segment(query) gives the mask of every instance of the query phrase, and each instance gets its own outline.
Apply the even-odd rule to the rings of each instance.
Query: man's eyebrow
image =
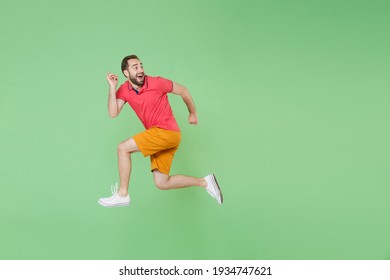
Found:
[[[138,66],[139,65],[143,66],[143,64],[141,63],[134,63],[136,64],[131,64],[130,67]]]

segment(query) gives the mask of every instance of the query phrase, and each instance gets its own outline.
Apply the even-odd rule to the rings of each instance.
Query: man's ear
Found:
[[[124,70],[123,72],[126,78],[129,78],[129,71],[128,70]]]

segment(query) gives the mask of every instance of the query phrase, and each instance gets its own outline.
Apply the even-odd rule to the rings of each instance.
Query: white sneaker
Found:
[[[128,195],[125,197],[121,197],[118,193],[118,183],[116,183],[115,186],[111,186],[112,196],[107,198],[100,198],[98,201],[99,204],[106,207],[112,207],[125,206],[129,206],[130,204],[130,196]]]
[[[215,176],[214,174],[210,174],[203,178],[205,179],[207,183],[207,187],[206,190],[211,196],[217,200],[218,204],[222,204],[223,202],[223,197],[222,193]]]

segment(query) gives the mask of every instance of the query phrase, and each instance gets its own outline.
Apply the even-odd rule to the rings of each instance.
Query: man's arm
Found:
[[[187,107],[190,114],[188,120],[190,124],[194,124],[194,125],[198,124],[198,118],[194,102],[187,88],[172,81],[173,85],[172,93],[181,96],[183,100]]]
[[[126,102],[121,99],[117,99],[116,96],[116,89],[118,81],[118,77],[114,74],[108,73],[107,76],[107,80],[109,84],[108,108],[108,112],[110,116],[110,117],[114,118],[119,115],[119,114],[125,103]]]

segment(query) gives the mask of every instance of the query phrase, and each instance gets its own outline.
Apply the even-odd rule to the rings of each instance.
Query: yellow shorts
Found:
[[[145,157],[150,155],[151,163],[151,171],[157,169],[162,173],[169,175],[170,170],[174,155],[178,148],[181,140],[181,132],[174,131],[162,129],[157,127],[153,127],[134,136],[132,136],[141,152]]]

